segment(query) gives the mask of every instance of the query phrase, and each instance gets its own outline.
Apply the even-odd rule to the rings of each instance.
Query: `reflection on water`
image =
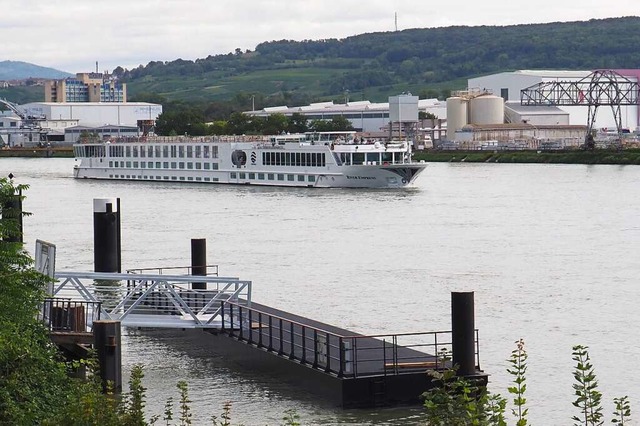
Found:
[[[0,169],[13,171],[19,183],[30,183],[25,209],[35,214],[25,220],[26,244],[32,250],[37,238],[57,244],[57,269],[87,271],[93,267],[92,198],[120,197],[122,206],[123,269],[189,264],[191,238],[207,238],[208,264],[220,264],[220,274],[252,280],[255,301],[364,333],[395,333],[450,329],[450,291],[475,290],[476,324],[479,329],[481,365],[491,376],[491,389],[504,395],[510,380],[505,364],[516,340],[523,337],[529,351],[528,390],[531,423],[564,425],[573,413],[571,345],[589,345],[605,401],[628,394],[634,407],[640,405],[640,384],[628,379],[640,354],[640,321],[637,253],[640,249],[639,196],[640,168],[636,166],[530,165],[496,164],[431,164],[417,180],[417,187],[399,191],[329,190],[113,182],[77,181],[70,178],[73,159],[0,159]],[[168,336],[131,331],[125,336],[125,364],[145,363],[150,396],[159,408],[181,378],[190,382],[193,403],[209,414],[219,414],[223,401],[232,400],[238,421],[250,425],[279,424],[285,409],[296,408],[305,424],[411,424],[420,410],[345,411],[332,407],[270,375],[257,374],[215,354],[215,350],[181,332]]]

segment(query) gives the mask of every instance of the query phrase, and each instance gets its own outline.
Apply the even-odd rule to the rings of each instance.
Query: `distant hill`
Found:
[[[261,43],[252,51],[237,51],[191,61],[179,59],[169,62],[156,61],[128,71],[119,67],[115,70],[128,84],[129,98],[162,97],[167,100],[206,104],[211,102],[239,100],[251,106],[251,100],[258,107],[280,104],[295,105],[324,100],[359,100],[386,101],[389,95],[409,91],[422,97],[445,97],[451,89],[465,89],[467,78],[499,72],[521,69],[560,69],[587,70],[605,68],[640,68],[640,16],[572,22],[500,26],[461,26],[363,34],[342,39],[307,40],[301,41],[280,40]]]
[[[5,60],[7,61],[0,61],[0,80],[19,80],[31,78],[58,79],[65,78],[73,75],[72,74],[62,71],[25,62]]]

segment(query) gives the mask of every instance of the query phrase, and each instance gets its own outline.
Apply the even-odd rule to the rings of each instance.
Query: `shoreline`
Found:
[[[550,152],[546,151],[443,151],[435,150],[415,151],[413,157],[414,161],[439,162],[501,163],[531,163],[554,164],[592,164],[615,165],[640,165],[640,148],[621,150],[597,150],[591,151],[571,150]],[[0,158],[74,158],[72,147],[57,147],[55,148],[22,148],[0,149]]]
[[[593,151],[571,150],[548,152],[550,151],[440,151],[434,150],[414,152],[413,160],[417,161],[436,162],[461,162],[484,163],[531,163],[554,164],[592,164],[615,165],[640,165],[640,149],[612,150],[599,149]]]

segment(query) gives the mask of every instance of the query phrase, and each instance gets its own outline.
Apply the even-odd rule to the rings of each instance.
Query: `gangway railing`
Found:
[[[251,281],[243,280],[233,277],[128,273],[55,272],[58,283],[54,285],[52,297],[89,302],[99,302],[102,319],[120,320],[124,326],[164,328],[219,328],[221,324],[221,302],[231,302],[248,307],[251,303]],[[198,283],[201,288],[193,289],[192,283]]]
[[[226,300],[220,307],[223,318],[222,331],[230,336],[267,351],[339,377],[359,377],[379,375],[396,375],[427,370],[439,370],[452,367],[452,363],[441,355],[450,352],[452,345],[452,331],[440,331],[392,334],[360,335],[343,335],[321,328],[231,302]],[[476,368],[480,370],[478,331],[475,329],[475,352]]]
[[[56,298],[46,298],[43,303],[39,315],[39,320],[43,322],[48,331],[56,332],[91,333],[94,321],[101,320],[101,302],[96,302],[74,301],[75,300]]]
[[[153,273],[161,275],[167,273],[174,275],[181,275],[181,273],[188,275],[192,275],[192,266],[172,266],[168,267],[154,267],[144,268],[128,269],[126,272],[130,274],[146,274]],[[205,265],[206,271],[205,276],[219,276],[219,265]]]

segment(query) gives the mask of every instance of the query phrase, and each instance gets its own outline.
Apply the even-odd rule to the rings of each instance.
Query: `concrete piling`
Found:
[[[120,199],[93,199],[94,229],[94,272],[121,272],[121,251],[120,228]]]
[[[475,330],[474,307],[474,292],[451,292],[452,336],[452,353],[454,365],[458,365],[457,375],[461,376],[470,376],[476,374],[475,351]]]
[[[121,392],[122,388],[121,333],[121,325],[120,321],[106,320],[93,321],[94,348],[95,347],[98,359],[101,379],[102,380],[103,390],[111,389],[115,392]]]
[[[206,239],[191,239],[191,274],[194,275],[207,276],[206,246]],[[194,282],[191,289],[206,290],[206,283],[202,282]]]

